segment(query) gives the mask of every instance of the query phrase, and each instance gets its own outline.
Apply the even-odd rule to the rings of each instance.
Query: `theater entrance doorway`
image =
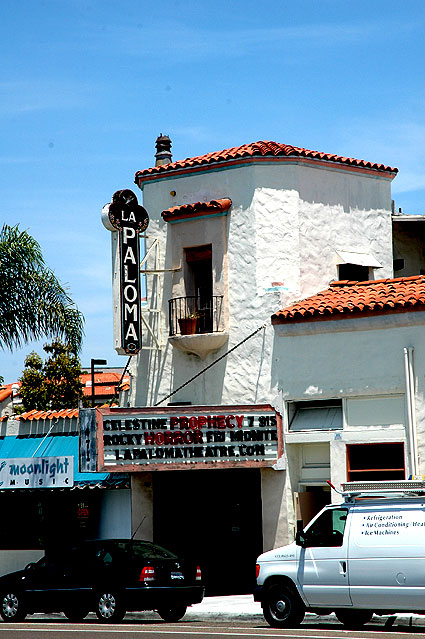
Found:
[[[257,469],[219,469],[205,470],[160,471],[153,473],[153,502],[154,542],[200,563],[207,596],[252,593],[255,584],[255,565],[257,556],[263,551],[262,533],[261,471]]]

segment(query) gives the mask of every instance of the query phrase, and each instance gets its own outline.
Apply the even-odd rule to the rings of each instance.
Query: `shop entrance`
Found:
[[[255,583],[255,565],[257,556],[262,552],[262,518],[260,469],[224,469],[218,470],[166,471],[153,473],[154,505],[154,541],[185,557],[196,561],[201,567],[207,595],[235,594],[252,593]]]

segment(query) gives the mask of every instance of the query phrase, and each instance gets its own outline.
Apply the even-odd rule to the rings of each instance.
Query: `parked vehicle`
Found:
[[[90,611],[94,611],[101,622],[120,622],[127,611],[156,610],[165,621],[177,621],[183,617],[188,606],[202,601],[204,593],[199,566],[188,564],[168,550],[147,541],[125,540],[85,541],[72,548],[58,548],[46,552],[44,557],[36,563],[30,564],[23,570],[0,577],[0,614],[5,621],[18,621],[35,612],[63,612],[70,621],[82,621]]]
[[[370,621],[373,614],[391,614],[404,611],[425,614],[425,481],[402,481],[388,482],[350,482],[343,485],[344,503],[326,506],[303,530],[301,525],[292,544],[261,554],[257,561],[257,586],[253,599],[261,602],[265,619],[273,627],[295,627],[301,623],[306,611],[322,614],[333,612],[347,628],[354,629]]]

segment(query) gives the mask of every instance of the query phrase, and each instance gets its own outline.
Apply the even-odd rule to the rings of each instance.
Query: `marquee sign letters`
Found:
[[[280,431],[280,417],[269,405],[251,406],[216,406],[191,408],[185,414],[174,409],[134,408],[97,408],[97,446],[98,452],[97,469],[101,471],[133,471],[147,467],[152,470],[188,466],[206,467],[217,466],[223,467],[252,466],[272,466],[283,453]],[[88,409],[79,409],[84,413]]]

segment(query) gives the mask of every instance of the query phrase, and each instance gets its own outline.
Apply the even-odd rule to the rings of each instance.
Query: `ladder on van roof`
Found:
[[[345,501],[349,501],[356,497],[365,496],[375,496],[377,497],[394,496],[394,494],[403,494],[403,496],[409,496],[413,497],[425,494],[425,479],[411,479],[413,480],[374,481],[355,481],[342,483],[342,490],[341,495],[344,497]]]

